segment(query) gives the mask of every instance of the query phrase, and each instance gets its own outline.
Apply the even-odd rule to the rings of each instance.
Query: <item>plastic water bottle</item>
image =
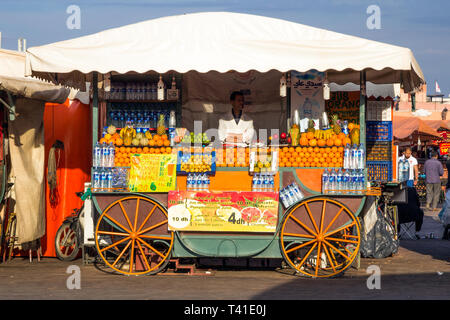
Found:
[[[345,189],[343,186],[343,173],[341,168],[340,167],[336,175],[336,189],[338,192],[339,194],[342,190],[346,190]]]
[[[173,111],[170,111],[169,124],[169,133],[170,145],[173,146],[176,133],[176,124],[175,111],[171,110]]]
[[[405,158],[404,161],[404,177],[405,181],[408,181],[410,177],[410,169],[411,171],[410,165],[408,159]]]
[[[270,177],[269,182],[269,190],[270,192],[274,192],[275,190],[275,188],[274,183],[275,185],[274,176],[272,175],[268,176]]]
[[[300,202],[304,197],[304,195],[303,194],[296,183],[291,184],[293,185],[294,191],[296,193],[297,197],[299,200]]]
[[[101,183],[100,176],[99,168],[95,167],[93,169],[93,188],[96,189],[100,188],[101,187]]]
[[[294,203],[296,203],[300,201],[301,200],[298,196],[293,185],[292,184],[288,186],[289,193],[291,197],[292,198]]]
[[[93,167],[100,167],[101,165],[101,160],[102,152],[101,145],[98,143],[100,142],[96,142],[94,149],[93,156]]]
[[[365,154],[364,145],[361,143],[359,147],[357,155],[358,155],[357,160],[357,169],[364,169],[364,162]]]
[[[325,169],[322,176],[322,192],[323,194],[327,194],[329,189],[329,174],[328,169]]]
[[[352,170],[351,176],[351,180],[352,182],[351,187],[352,193],[355,193],[356,195],[358,180],[358,174],[356,170]]]
[[[113,169],[109,168],[107,170],[106,176],[107,174],[107,184],[106,188],[109,190],[113,189],[112,188],[113,176],[112,170]]]
[[[103,167],[107,167],[109,158],[109,146],[105,143],[102,144],[102,148],[101,165],[99,166]]]
[[[364,194],[365,189],[366,191],[365,180],[365,175],[363,170],[361,170],[359,174],[359,186],[360,194]]]
[[[201,186],[202,190],[203,191],[207,191],[208,189],[208,180],[207,182],[208,178],[207,176],[204,172],[201,176],[202,182]]]
[[[351,145],[347,144],[344,150],[344,169],[350,169],[350,146]]]
[[[358,150],[356,145],[355,143],[351,149],[350,154],[350,169],[357,169],[357,158]]]
[[[280,191],[280,200],[281,200],[284,207],[287,208],[289,207],[289,203],[287,198],[285,190],[284,189]]]
[[[343,189],[345,193],[348,193],[350,189],[350,182],[351,178],[350,175],[349,170],[346,170],[343,177]]]
[[[196,177],[197,192],[198,191],[202,191],[202,187],[203,183],[202,175],[201,174],[197,174]]]
[[[336,173],[334,169],[332,169],[329,175],[329,189],[328,193],[332,194],[336,193],[336,182],[337,178]]]
[[[291,198],[287,189],[288,188],[284,188],[282,191],[284,195],[284,197],[286,204],[286,208],[290,207],[293,203],[292,199]]]
[[[257,174],[256,189],[256,191],[260,192],[261,190],[262,192],[262,178],[260,174]]]
[[[254,192],[258,191],[256,190],[257,180],[257,174],[254,174],[252,180],[252,191]]]
[[[188,174],[187,179],[187,183],[186,187],[187,191],[192,191],[192,174]]]
[[[208,175],[206,174],[204,174],[205,179],[204,182],[205,187],[205,191],[209,191],[210,189],[210,179]]]
[[[103,169],[100,169],[100,176],[101,184],[100,188],[104,189],[107,188],[107,172],[105,168],[101,168]]]
[[[262,176],[262,186],[261,191],[266,192],[268,191],[269,185],[269,180],[267,179],[269,179],[268,175],[264,174]]]
[[[111,142],[109,146],[109,156],[108,167],[114,167],[115,159],[115,148],[113,143]]]
[[[405,181],[403,177],[403,159],[399,159],[398,162],[398,181],[401,181],[399,182]]]

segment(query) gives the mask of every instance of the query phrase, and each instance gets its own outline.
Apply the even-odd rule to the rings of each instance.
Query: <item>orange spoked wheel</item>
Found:
[[[155,274],[162,271],[169,263],[174,237],[173,232],[168,231],[168,221],[167,210],[159,203],[148,198],[137,196],[131,196],[115,201],[104,210],[97,223],[95,233],[97,251],[105,264],[116,272],[128,275]]]
[[[360,225],[353,213],[341,202],[325,197],[314,197],[301,202],[290,209],[283,219],[280,236],[282,254],[287,263],[298,272],[309,277],[318,278],[336,277],[343,274],[346,269],[351,266],[358,253],[360,245]]]

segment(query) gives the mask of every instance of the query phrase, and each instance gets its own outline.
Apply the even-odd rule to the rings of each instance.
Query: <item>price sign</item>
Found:
[[[207,192],[171,191],[168,198],[169,202],[168,216],[169,222],[169,230],[174,231],[243,232],[275,232],[278,219],[278,193],[270,192]]]
[[[167,192],[175,189],[176,185],[176,172],[177,154],[136,154],[131,157],[131,166],[129,182],[129,190],[133,192]]]

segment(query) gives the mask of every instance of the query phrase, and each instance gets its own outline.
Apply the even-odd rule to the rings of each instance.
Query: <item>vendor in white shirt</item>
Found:
[[[219,120],[219,125],[218,132],[220,141],[223,143],[229,142],[234,143],[241,143],[243,142],[249,144],[252,140],[254,133],[253,121],[243,112],[244,104],[244,97],[242,93],[238,91],[236,91],[231,94],[230,99],[231,109],[223,118]]]

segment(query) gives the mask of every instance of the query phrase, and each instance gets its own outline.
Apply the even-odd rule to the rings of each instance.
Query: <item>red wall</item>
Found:
[[[91,135],[91,116],[90,107],[76,100],[71,103],[67,100],[64,104],[57,104],[47,103],[45,108],[44,117],[45,139],[45,177],[47,177],[48,152],[56,140],[61,140],[64,144],[64,150],[61,151],[61,156],[57,172],[58,185],[57,188],[57,201],[52,205],[50,201],[50,191],[46,178],[46,234],[41,240],[43,256],[51,257],[55,257],[54,240],[55,235],[64,218],[71,215],[72,209],[80,207],[83,202],[74,194],[84,190],[84,183],[90,181],[91,154]]]

